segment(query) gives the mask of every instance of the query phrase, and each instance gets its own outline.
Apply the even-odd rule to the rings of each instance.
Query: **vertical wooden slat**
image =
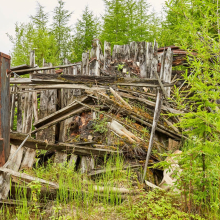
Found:
[[[151,65],[153,57],[153,49],[152,44],[151,42],[147,42],[146,58],[146,71],[147,69],[146,73],[146,77],[149,78],[150,78],[151,70]]]
[[[164,71],[163,78],[164,82],[169,83],[171,82],[172,70],[173,54],[172,50],[170,49],[172,48],[168,48],[167,51],[165,58],[164,67]],[[165,89],[167,97],[170,97],[170,93],[171,89],[170,87],[166,87]]]
[[[100,61],[101,47],[98,39],[94,39],[96,40],[93,40],[92,48],[90,52],[90,60],[91,58],[89,69],[90,69],[89,71],[89,75],[96,76],[100,76]]]
[[[88,75],[89,71],[89,53],[85,52],[87,53],[83,53],[82,56],[82,75]]]
[[[32,131],[33,115],[33,94],[32,92],[29,92],[25,93],[25,94],[24,113],[23,120],[23,124],[22,131],[27,134],[31,132]],[[31,169],[35,161],[36,151],[36,150],[28,148],[25,153],[23,160],[21,164],[20,169]],[[33,49],[30,53],[30,66],[33,67],[35,66],[35,52]],[[32,74],[31,73],[29,77],[32,78]]]
[[[111,43],[105,41],[104,44],[104,70],[107,70],[109,68],[111,61]]]

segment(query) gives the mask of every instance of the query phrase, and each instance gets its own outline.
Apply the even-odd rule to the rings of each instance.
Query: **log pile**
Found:
[[[105,42],[103,52],[100,43],[96,38],[93,43],[90,53],[82,53],[82,62],[76,63],[70,63],[66,58],[63,65],[57,66],[44,62],[44,67],[38,67],[34,60],[34,51],[31,51],[30,64],[11,68],[11,132],[10,136],[11,144],[11,155],[15,152],[28,135],[31,135],[26,140],[23,147],[17,152],[13,160],[16,166],[8,166],[0,169],[3,176],[7,176],[7,189],[10,175],[17,176],[20,169],[31,169],[35,163],[36,149],[46,150],[48,155],[54,155],[54,163],[77,163],[76,169],[90,176],[94,176],[105,172],[98,158],[117,153],[124,155],[130,167],[145,167],[145,173],[141,175],[144,182],[148,164],[153,164],[165,159],[160,154],[169,151],[178,150],[180,142],[183,137],[180,130],[173,125],[178,123],[178,117],[174,114],[184,114],[186,109],[177,109],[172,99],[173,86],[182,87],[181,72],[172,70],[172,66],[186,65],[185,52],[174,46],[158,49],[157,43],[133,42],[129,45],[115,45],[112,52],[110,43]],[[8,189],[3,193],[3,187],[0,191],[1,197],[6,200]],[[29,74],[29,78],[20,78],[19,75]],[[31,177],[23,176],[27,179],[31,182]],[[163,175],[156,178],[162,179]],[[153,178],[151,182],[156,183]]]

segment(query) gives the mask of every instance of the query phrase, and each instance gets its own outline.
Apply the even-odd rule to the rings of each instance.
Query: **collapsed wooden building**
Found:
[[[124,155],[127,165],[134,168],[141,167],[156,163],[164,159],[161,155],[164,152],[177,150],[182,137],[181,131],[173,125],[178,122],[178,118],[175,114],[184,114],[184,109],[178,110],[172,100],[173,88],[183,89],[184,80],[181,76],[181,71],[173,70],[173,66],[181,65],[185,63],[186,52],[174,46],[158,48],[157,43],[133,42],[128,45],[114,45],[112,52],[110,43],[105,42],[103,48],[99,40],[95,38],[90,52],[82,53],[82,61],[78,63],[71,63],[65,58],[64,65],[53,66],[45,61],[43,67],[38,67],[35,63],[35,55],[33,50],[30,54],[30,65],[23,65],[7,69],[7,78],[10,74],[10,149],[6,151],[1,164],[5,182],[0,189],[1,198],[6,199],[9,191],[9,175],[16,175],[19,170],[32,168],[36,162],[36,156],[42,163],[49,158],[53,159],[55,163],[70,163],[75,165],[75,169],[89,176],[93,176],[103,172],[102,158],[106,155],[119,154]],[[162,177],[162,171],[154,170],[152,177],[148,177],[152,183],[159,185]],[[43,155],[36,155],[36,151],[42,149],[48,151]],[[139,172],[139,177],[144,180],[143,174]],[[146,172],[145,168],[144,177]]]

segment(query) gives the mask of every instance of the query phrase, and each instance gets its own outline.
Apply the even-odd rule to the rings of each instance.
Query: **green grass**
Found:
[[[148,192],[143,189],[143,185],[139,183],[137,175],[135,171],[130,169],[124,170],[122,169],[125,164],[124,158],[118,155],[104,158],[103,165],[107,172],[93,179],[89,179],[87,176],[75,171],[75,167],[68,164],[53,164],[52,160],[48,162],[47,166],[37,166],[35,169],[24,171],[29,174],[50,181],[59,183],[59,189],[56,194],[48,193],[41,195],[41,186],[39,182],[35,181],[27,185],[32,189],[29,196],[26,188],[16,187],[15,197],[19,204],[16,206],[11,206],[3,205],[0,211],[0,219],[4,219],[8,220],[15,219],[23,220],[30,219],[51,219],[55,220],[78,219],[202,219],[202,218],[191,216],[181,210],[180,205],[176,204],[168,194],[160,192]],[[117,191],[111,191],[112,187],[131,189],[135,193],[126,196]],[[113,167],[119,168],[113,172],[109,170]],[[95,191],[94,185],[97,186]]]

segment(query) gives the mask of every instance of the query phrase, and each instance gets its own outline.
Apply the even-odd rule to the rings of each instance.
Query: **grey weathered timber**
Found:
[[[117,154],[118,152],[119,151],[115,151],[106,149],[102,149],[91,147],[89,142],[87,145],[77,145],[77,143],[72,144],[62,143],[55,144],[44,142],[46,141],[37,140],[32,138],[28,138],[26,142],[25,141],[25,146],[32,149],[40,149],[53,151],[56,150],[56,151],[69,153],[77,155],[98,155],[103,156],[107,154],[112,154],[110,153]],[[10,134],[10,142],[15,145],[20,145],[26,137],[26,135],[22,133],[12,132]]]
[[[164,64],[164,69],[162,78],[161,78],[164,82],[169,83],[171,82],[172,70],[173,54],[172,50],[170,49],[172,48],[168,48],[166,54]],[[167,88],[165,89],[167,97],[170,97],[170,88]]]
[[[38,85],[22,86],[23,85],[17,87],[22,88],[24,89],[26,88],[39,89],[82,89],[93,90],[97,90],[98,87],[91,87],[91,88],[85,85],[81,84],[61,84],[49,85],[41,84],[43,85]]]
[[[15,170],[13,171],[18,171],[20,167],[23,154],[23,148],[18,151],[17,155],[13,159],[11,157],[16,151],[18,147],[14,145],[11,145],[10,155],[9,156],[8,161],[12,159],[12,160],[10,164],[8,165],[8,169]],[[3,172],[0,176],[1,183],[0,188],[0,200],[5,199],[9,196],[8,195],[10,188],[10,174],[4,173]]]
[[[89,53],[85,52],[87,53],[83,53],[82,56],[82,75],[89,75]]]
[[[100,76],[100,60],[101,48],[100,43],[98,39],[94,39],[92,44],[92,48],[90,54],[90,60],[91,58],[90,62],[89,71],[89,75],[94,76]]]
[[[139,46],[138,44],[139,48],[139,52],[138,59],[140,70],[140,75],[142,78],[146,78],[147,76],[147,70],[146,57],[147,45],[145,44],[148,44],[144,41],[142,42],[140,42]]]
[[[46,90],[41,92],[40,97],[40,107],[39,116],[38,120],[43,118],[47,116],[56,112],[57,104],[57,91],[56,89],[52,89],[50,90]],[[55,141],[55,126],[52,126],[52,127],[45,129],[44,130],[37,133],[37,139],[42,140],[46,140],[49,142],[54,143]],[[42,65],[46,66],[51,65],[44,62],[44,64]],[[49,71],[51,70],[46,70]],[[49,74],[50,76],[50,73]]]
[[[105,41],[104,44],[104,70],[107,70],[110,65],[111,61],[111,45],[110,43]]]
[[[33,115],[33,93],[31,92],[27,93],[25,93],[25,105],[23,121],[23,133],[30,133],[32,129]],[[33,165],[35,161],[36,151],[32,149],[27,149],[25,152],[24,157],[21,164],[20,169],[26,169],[32,168]],[[33,67],[35,66],[35,51],[33,50],[31,51],[30,52],[30,66]],[[30,80],[32,78],[32,74],[30,74],[29,76]]]
[[[155,107],[156,103],[147,99],[137,97],[127,93],[121,92],[119,92],[119,96],[120,94],[121,96],[132,100],[136,100],[146,104],[146,105],[150,106]],[[164,105],[162,105],[161,109],[175,114],[184,114],[184,112],[182,111],[171,108]]]
[[[146,58],[146,67],[147,73],[146,77],[149,78],[150,78],[151,70],[151,65],[153,57],[153,47],[151,42],[147,42]]]
[[[16,94],[14,93],[17,91],[17,87],[16,85],[12,87],[11,88],[11,92],[15,92],[12,94],[11,95],[11,104],[10,111],[11,109],[10,114],[10,129],[13,130],[14,119],[15,111],[15,98]]]
[[[101,174],[108,172],[116,171],[117,170],[121,170],[121,168],[116,168],[116,167],[114,168],[107,169],[97,170],[92,171],[86,176],[93,176]],[[131,165],[123,166],[122,170],[123,169],[139,168],[142,166],[138,164],[135,165]]]
[[[94,170],[94,167],[95,163],[94,158],[93,158],[90,156],[82,156],[81,158],[80,165],[80,169],[81,173],[87,173],[91,171],[93,168]]]
[[[57,124],[58,122],[62,122],[67,119],[77,114],[79,114],[87,110],[88,109],[84,107],[80,107],[75,110],[65,114],[65,115],[62,116],[51,121],[46,124],[45,124],[33,131],[31,132],[34,133],[35,133],[43,130]],[[60,133],[60,138],[59,140],[65,139],[65,133]],[[63,125],[64,127],[61,126],[61,129],[65,129],[65,124]]]
[[[65,65],[63,65],[48,67],[39,67],[41,68],[37,67],[28,69],[16,70],[12,71],[16,73],[19,75],[23,75],[28,73],[32,73],[36,71],[37,73],[37,71],[46,70],[50,70],[60,68],[65,68],[69,67],[76,66],[80,65],[81,68],[81,62],[79,62],[77,63]],[[80,71],[81,73],[81,70]]]
[[[20,91],[18,88],[18,92],[20,92],[20,93],[17,94],[17,130],[18,132],[22,132],[22,98],[23,94],[21,92],[22,92],[20,88]]]
[[[147,168],[149,161],[151,153],[152,150],[154,137],[157,125],[160,115],[161,108],[162,104],[163,97],[161,92],[162,91],[158,90],[157,95],[157,97],[155,109],[153,123],[152,127],[151,132],[149,143],[147,154],[146,160],[145,163],[144,171],[142,179],[142,183],[144,183],[145,178],[147,170]]]
[[[157,79],[156,74],[158,70],[158,56],[157,54],[158,46],[155,40],[153,50],[153,56],[151,65],[150,76],[151,79]]]

